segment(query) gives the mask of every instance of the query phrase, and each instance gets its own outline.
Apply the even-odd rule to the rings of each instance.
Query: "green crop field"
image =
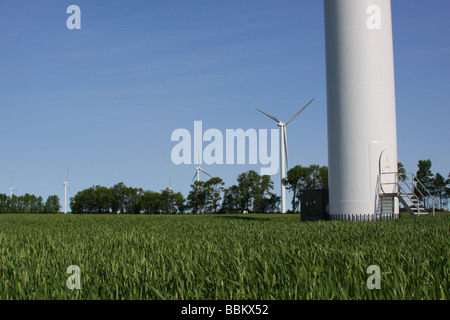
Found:
[[[300,222],[299,215],[25,215],[0,215],[0,299],[246,299],[268,300],[315,299],[449,299],[450,213],[439,213],[434,217],[411,218],[406,216],[394,221],[360,222]],[[67,282],[72,273],[67,273],[67,268],[73,264],[80,268],[81,289],[68,289]],[[378,266],[380,288],[369,289],[367,283],[372,274],[366,270],[373,265]]]

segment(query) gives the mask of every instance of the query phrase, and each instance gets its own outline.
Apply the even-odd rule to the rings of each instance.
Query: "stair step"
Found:
[[[420,200],[420,199],[414,196],[400,196],[404,198],[411,199]]]
[[[403,206],[412,216],[423,215],[429,215],[421,200],[415,193],[417,182],[416,178],[414,174],[410,174],[412,178],[412,182],[405,182],[397,181],[397,188],[391,190],[395,190],[398,192],[392,193],[386,193],[382,192],[379,194],[382,199],[382,204],[391,202],[386,202],[388,197],[397,198]],[[382,174],[379,175],[380,181],[382,181]],[[431,196],[429,192],[427,190],[427,194]],[[379,184],[382,185],[382,183]]]

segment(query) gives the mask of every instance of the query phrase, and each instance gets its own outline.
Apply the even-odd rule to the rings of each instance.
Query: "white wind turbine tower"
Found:
[[[287,161],[288,156],[287,141],[286,126],[298,116],[314,99],[314,98],[310,101],[299,111],[285,123],[284,123],[276,117],[269,114],[257,108],[256,109],[266,115],[272,119],[277,122],[277,124],[280,128],[280,160],[281,168],[280,172],[281,180],[281,213],[286,213],[286,195],[285,186],[282,180],[286,177]]]
[[[64,210],[64,214],[67,214],[67,190],[69,185],[68,180],[68,170],[67,172],[66,181],[64,181]]]
[[[20,191],[16,189],[12,186],[12,187],[9,188],[10,192],[10,198],[11,200],[14,192],[15,191]]]

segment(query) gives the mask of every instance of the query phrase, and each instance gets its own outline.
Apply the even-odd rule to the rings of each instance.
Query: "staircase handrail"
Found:
[[[386,193],[383,188],[383,185],[393,185],[397,188],[394,189],[397,190],[393,193],[399,195],[399,177],[398,172],[384,172],[379,175],[378,174],[377,185],[378,183],[383,193]],[[394,182],[384,182],[384,184],[381,180],[381,175],[387,175],[389,174],[393,174],[395,178]]]
[[[423,199],[423,206],[428,210],[430,207],[427,202],[431,199],[432,206],[433,216],[435,216],[435,203],[434,198],[431,194],[430,192],[424,185],[417,177],[414,173],[406,173],[402,175],[410,175],[411,177],[411,184],[413,187],[412,192],[417,195],[419,194],[419,199]],[[424,194],[420,189],[416,186],[421,186],[423,191],[426,193]],[[415,181],[416,185],[413,185]]]
[[[380,186],[381,190],[384,192],[382,185],[396,184],[396,193],[398,197],[401,191],[404,191],[402,186],[406,186],[412,194],[420,195],[418,200],[423,199],[423,204],[426,209],[428,206],[428,200],[426,199],[431,199],[432,204],[433,216],[435,216],[435,201],[433,197],[430,192],[416,176],[414,173],[408,173],[388,172],[384,172],[379,175],[377,182]],[[385,174],[386,175],[393,174],[395,177],[395,182],[382,183],[380,176]],[[423,194],[421,190],[415,185],[415,183],[421,187],[427,195],[427,197]],[[409,175],[411,178],[410,182],[408,182]],[[404,179],[400,179],[401,175]],[[406,191],[405,194],[408,194]]]
[[[375,221],[377,217],[378,208],[379,204],[380,192],[381,185],[380,180],[380,175],[377,176],[377,181],[375,193],[375,204],[374,213]]]

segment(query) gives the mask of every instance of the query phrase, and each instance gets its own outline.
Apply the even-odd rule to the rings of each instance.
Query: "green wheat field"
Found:
[[[301,222],[299,215],[262,214],[234,215],[49,215],[0,214],[0,299],[62,299],[142,300],[150,299],[239,300],[356,299],[449,299],[450,213],[437,213],[435,217],[411,218],[404,214],[400,220],[369,222],[349,222],[337,221]],[[72,274],[66,272],[70,265],[80,266],[81,289],[69,289],[66,282]],[[371,274],[366,271],[370,265],[378,266],[380,271],[380,289],[368,289],[367,282]]]

